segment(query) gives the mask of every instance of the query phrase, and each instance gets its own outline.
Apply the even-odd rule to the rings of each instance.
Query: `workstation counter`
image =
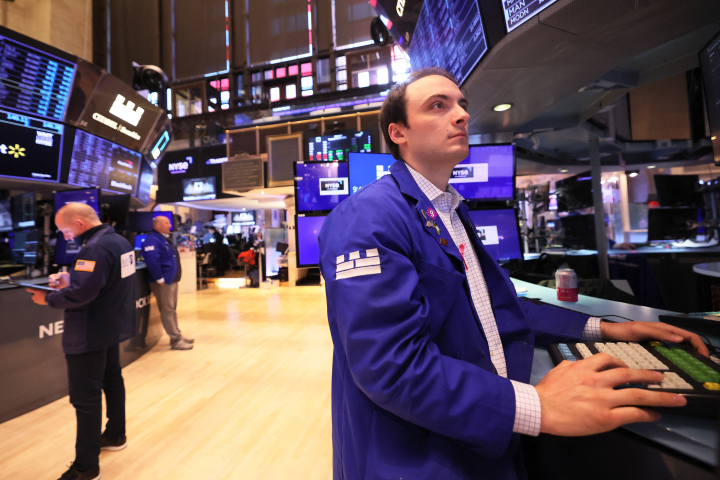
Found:
[[[8,285],[0,285],[0,371],[0,423],[33,410],[67,395],[68,389],[66,365],[61,344],[64,311],[34,304],[24,288]],[[136,306],[138,334],[120,345],[120,359],[123,367],[133,362],[156,344],[164,333],[157,308],[150,306],[155,302],[147,283],[146,268],[139,263],[136,272]],[[47,277],[22,281],[40,285],[48,283]]]
[[[713,472],[718,464],[718,424],[716,420],[700,419],[671,414],[664,414],[658,422],[631,424],[614,431],[595,436],[566,439],[542,435],[536,439],[527,439],[529,455],[543,465],[559,454],[562,458],[554,458],[558,462],[581,465],[586,469],[600,471],[608,464],[612,466],[614,480],[625,478],[679,479],[684,478],[696,480],[715,477]],[[638,321],[658,322],[658,315],[676,313],[668,311],[604,300],[580,295],[578,303],[558,302],[556,290],[513,279],[515,287],[527,289],[526,297],[539,299],[547,303],[567,308],[593,316],[604,316],[613,321],[624,322],[623,317]],[[554,366],[546,348],[535,348],[531,379],[533,385],[537,384]],[[578,471],[566,475],[552,468],[552,476],[546,478],[588,478]],[[720,337],[705,335],[713,345],[720,346]],[[663,475],[664,467],[675,472],[673,476]],[[634,457],[640,464],[635,466],[629,465]],[[566,459],[565,455],[576,455],[572,460]],[[603,455],[598,455],[598,448],[603,449]],[[654,462],[650,467],[643,462]],[[533,474],[530,478],[540,478]],[[616,314],[620,317],[608,317]],[[593,474],[591,478],[600,478]]]

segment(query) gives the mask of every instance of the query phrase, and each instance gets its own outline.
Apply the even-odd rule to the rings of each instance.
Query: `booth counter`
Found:
[[[25,289],[2,284],[0,293],[0,423],[26,413],[58,399],[68,394],[67,368],[61,344],[64,311],[34,304]],[[164,333],[157,307],[152,307],[154,300],[146,279],[146,268],[139,263],[136,273],[136,306],[138,334],[120,345],[120,360],[123,367],[136,360],[156,344]],[[48,284],[48,279],[34,279],[29,283]]]

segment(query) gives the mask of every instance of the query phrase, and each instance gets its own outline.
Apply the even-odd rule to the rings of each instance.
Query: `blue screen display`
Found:
[[[302,212],[331,210],[349,195],[348,166],[346,162],[341,163],[329,162],[325,163],[297,163],[295,176],[297,211]]]
[[[469,212],[472,220],[476,228],[480,240],[491,257],[497,261],[504,261],[522,259],[517,217],[514,209],[510,208],[509,209],[487,210],[474,210]]]
[[[487,146],[471,146],[469,156],[454,168],[449,182],[466,200],[488,200],[497,201],[514,200],[514,147],[510,145],[489,145]]]
[[[173,217],[173,213],[168,211],[154,211],[153,214],[153,219],[159,216],[164,216],[169,219],[170,225],[170,231],[174,231]]]
[[[142,235],[136,235],[134,242],[134,250],[142,250],[142,246],[143,242],[147,239],[148,235],[144,234]]]
[[[349,160],[350,195],[354,193],[383,176],[390,174],[389,168],[396,160],[392,155],[388,154],[356,153],[349,153]]]
[[[323,223],[326,217],[324,216],[309,216],[311,217],[298,216],[296,219],[297,241],[297,251],[298,267],[304,267],[317,266],[319,263],[319,255],[318,236]]]
[[[55,192],[54,199],[55,213],[65,205],[69,203],[82,203],[91,206],[100,217],[100,191],[96,188],[89,188],[87,189]],[[59,233],[57,238],[55,259],[55,263],[59,265],[68,265],[73,263],[81,247],[75,240],[66,241],[63,234]]]

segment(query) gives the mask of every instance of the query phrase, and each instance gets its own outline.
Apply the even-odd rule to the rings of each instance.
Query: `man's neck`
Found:
[[[408,154],[402,160],[411,167],[436,187],[443,192],[447,191],[448,182],[455,165],[445,165],[441,163],[431,163],[419,161]]]

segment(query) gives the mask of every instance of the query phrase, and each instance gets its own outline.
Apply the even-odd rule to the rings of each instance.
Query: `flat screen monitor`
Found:
[[[139,212],[129,212],[128,217],[128,230],[135,232],[151,232],[153,229],[153,224],[154,212]]]
[[[174,231],[174,226],[173,213],[168,211],[153,211],[153,219],[160,216],[164,216],[165,217],[169,220],[170,224],[170,231]]]
[[[502,0],[502,4],[504,13],[506,28],[508,33],[515,29],[526,22],[557,1],[558,0]]]
[[[54,202],[55,212],[56,212],[65,205],[69,203],[82,203],[91,206],[100,217],[100,193],[98,188],[86,188],[88,189],[83,189],[60,191],[54,193]]]
[[[255,215],[253,211],[248,211],[246,212],[240,212],[234,213],[232,218],[233,222],[239,224],[238,227],[242,225],[255,225]],[[240,232],[235,232],[238,233]]]
[[[563,230],[563,246],[572,249],[582,249],[597,250],[597,243],[595,231],[595,216],[592,214],[588,215],[573,215],[560,218],[560,223]]]
[[[296,206],[298,212],[323,211],[331,210],[349,196],[348,162],[328,162],[326,163],[299,163],[295,165],[295,184]]]
[[[216,181],[214,176],[212,177],[208,177],[188,179],[182,179],[183,197],[183,201],[211,200],[217,198]]]
[[[392,155],[388,154],[360,153],[349,153],[348,169],[350,184],[350,194],[356,193],[364,187],[384,176],[390,174],[389,167],[397,161]]]
[[[473,201],[505,201],[514,199],[515,179],[515,158],[513,145],[486,145],[482,146],[471,146],[469,156],[454,168],[449,182],[465,199]]]
[[[150,201],[150,197],[152,186],[154,182],[154,170],[150,164],[146,161],[142,161],[137,190],[137,197],[140,202],[145,205],[148,205]]]
[[[316,161],[320,162],[325,161],[347,161],[349,153],[369,153],[372,149],[372,135],[370,131],[340,130],[321,136],[310,137],[308,143],[308,160],[312,162]]]
[[[11,200],[12,199],[8,198],[0,201],[0,232],[8,232],[13,230],[12,213]]]
[[[142,250],[142,246],[143,242],[147,239],[148,235],[146,234],[135,235],[134,246],[134,250]]]
[[[75,136],[68,176],[68,184],[86,187],[96,186],[105,191],[135,195],[136,191],[142,158],[140,154],[122,146],[81,130],[77,130]]]
[[[22,262],[23,264],[31,266],[37,264],[38,254],[38,243],[40,236],[40,232],[36,229],[26,231],[25,241],[25,245]]]
[[[60,173],[60,162],[62,153],[64,126],[58,123],[32,118],[0,109],[0,177],[7,177],[49,182],[58,182]]]
[[[517,214],[514,208],[501,209],[471,210],[469,214],[476,228],[477,234],[485,249],[494,260],[501,262],[523,259],[522,253]]]
[[[296,223],[297,267],[302,268],[317,267],[319,264],[319,255],[318,236],[324,220],[327,216],[296,216]]]
[[[720,34],[718,34],[699,52],[699,58],[703,81],[706,109],[715,162],[716,166],[720,166]]]
[[[556,190],[555,192],[557,204],[557,211],[562,212],[567,212],[590,207],[594,205],[593,200],[592,178],[590,171],[588,171],[556,182]]]
[[[128,217],[130,208],[131,198],[130,194],[119,195],[107,194],[101,196],[101,220],[105,223],[107,223],[116,228],[121,229],[126,227],[128,223]]]
[[[648,210],[648,242],[655,241],[662,241],[682,239],[693,237],[694,235],[688,225],[689,222],[694,222],[700,220],[698,208],[656,208]]]
[[[703,206],[703,196],[698,192],[699,180],[699,175],[655,175],[654,177],[658,200],[659,204],[663,207],[680,207]]]
[[[23,229],[36,227],[35,196],[35,192],[28,192],[24,194],[18,195],[12,197],[13,213],[13,229]]]
[[[76,68],[74,63],[66,58],[62,58],[49,52],[56,50],[51,47],[43,45],[28,38],[27,41],[19,41],[20,36],[4,29],[0,32],[19,38],[13,39],[0,33],[0,64],[3,68],[0,77],[0,106],[17,113],[38,116],[51,120],[60,121],[64,119],[73,83]]]
[[[451,3],[444,0],[425,0],[408,51],[413,69],[439,66],[447,70],[462,84],[489,49],[477,0],[457,0]]]

